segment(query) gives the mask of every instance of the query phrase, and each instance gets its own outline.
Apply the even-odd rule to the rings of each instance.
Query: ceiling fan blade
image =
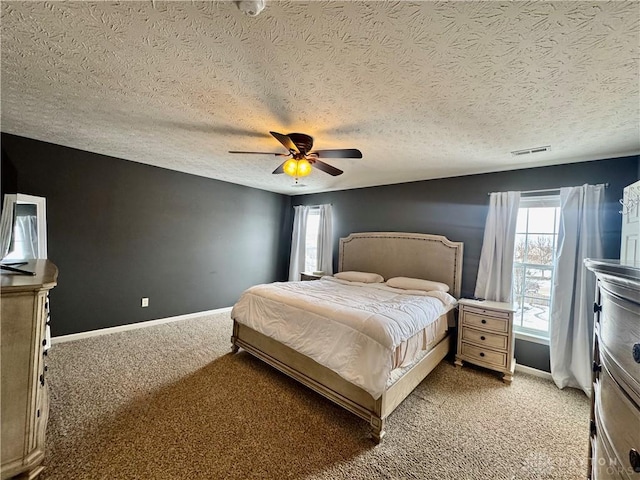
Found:
[[[317,150],[309,153],[312,155],[315,154],[319,158],[362,158],[362,154],[360,150],[356,149],[332,149],[328,150]]]
[[[319,160],[315,160],[313,163],[313,167],[317,168],[317,169],[334,176],[342,175],[343,171]]]
[[[284,135],[270,130],[270,134],[278,140],[288,151],[292,151],[296,153],[300,153],[299,149],[287,135]]]
[[[266,155],[285,156],[289,156],[290,154],[281,153],[267,152],[244,151],[243,151],[229,151],[229,153],[236,154],[262,154]]]
[[[285,161],[276,168],[272,173],[273,174],[280,174],[284,173],[284,169],[283,168],[286,161]]]

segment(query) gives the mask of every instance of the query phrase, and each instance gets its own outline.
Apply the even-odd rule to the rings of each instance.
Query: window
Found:
[[[318,271],[318,241],[320,213],[320,208],[310,208],[307,218],[307,223],[305,235],[305,260],[304,271],[309,272]]]
[[[544,338],[549,338],[549,325],[550,311],[559,225],[560,209],[560,195],[548,195],[546,196],[521,196],[516,229],[513,281],[513,297],[518,307],[514,323],[516,332]]]

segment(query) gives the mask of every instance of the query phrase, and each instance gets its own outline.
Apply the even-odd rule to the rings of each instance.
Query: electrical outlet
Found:
[[[143,297],[141,301],[141,306],[144,307],[148,307],[149,305],[149,298],[145,297]]]

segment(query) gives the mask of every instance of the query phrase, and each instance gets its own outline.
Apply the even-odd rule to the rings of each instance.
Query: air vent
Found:
[[[518,156],[547,152],[551,150],[551,146],[544,146],[540,147],[537,147],[528,149],[513,151],[510,153],[514,156]]]

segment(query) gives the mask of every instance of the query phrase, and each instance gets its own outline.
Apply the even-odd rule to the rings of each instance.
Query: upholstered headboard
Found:
[[[388,232],[366,232],[362,233],[352,233],[348,237],[340,239],[338,271],[354,271],[375,272],[387,279],[398,276],[426,279],[446,283],[450,288],[450,293],[456,297],[460,298],[462,277],[463,243],[450,241],[445,236],[414,233]]]

